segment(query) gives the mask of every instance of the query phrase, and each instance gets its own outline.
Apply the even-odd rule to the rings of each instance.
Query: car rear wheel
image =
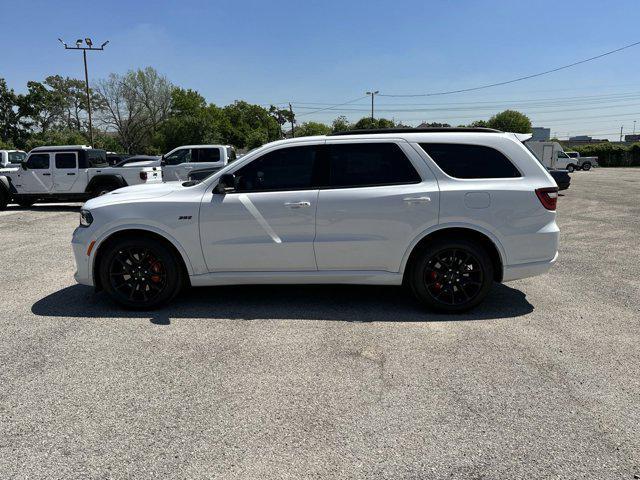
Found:
[[[586,171],[590,170],[591,166],[592,166],[591,163],[587,162],[582,165],[582,169]]]
[[[567,167],[567,171],[571,173],[574,172],[575,168],[575,166],[571,164],[570,163]]]
[[[107,246],[108,250],[103,253],[99,268],[100,279],[103,287],[109,296],[116,302],[126,307],[136,309],[150,309],[158,307],[172,300],[179,292],[181,285],[181,281],[179,264],[172,251],[160,241],[150,238],[135,239],[131,238],[123,238]]]
[[[493,282],[493,265],[490,257],[484,248],[466,240],[444,239],[435,241],[420,252],[413,263],[408,283],[417,299],[430,309],[446,313],[455,313],[465,311],[478,305],[487,295]]]

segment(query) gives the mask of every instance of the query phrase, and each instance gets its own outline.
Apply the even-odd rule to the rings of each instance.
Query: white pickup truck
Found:
[[[235,160],[237,156],[234,148],[229,145],[186,145],[175,148],[157,160],[149,160],[138,162],[128,162],[125,167],[155,166],[162,167],[163,175],[165,181],[185,181],[189,179],[189,175],[200,170],[217,171]]]
[[[71,146],[43,146],[31,150],[26,158],[18,166],[0,169],[0,210],[4,209],[11,201],[23,206],[30,206],[37,202],[79,202],[125,186],[147,183],[162,183],[161,167],[145,166],[135,168],[127,167],[109,167],[106,158],[106,151],[81,145]]]
[[[582,157],[579,152],[573,151],[567,151],[566,154],[571,158],[573,162],[572,164],[575,170],[581,170],[587,171],[594,167],[598,167],[598,157],[594,156]]]
[[[5,168],[18,165],[26,158],[27,154],[26,152],[19,150],[0,150],[0,168]]]

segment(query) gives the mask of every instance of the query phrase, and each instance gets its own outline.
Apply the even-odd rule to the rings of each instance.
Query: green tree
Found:
[[[506,110],[491,117],[487,123],[488,127],[507,132],[522,133],[530,133],[532,130],[530,119],[522,113],[514,110]]]
[[[350,130],[352,127],[346,116],[338,116],[332,123],[332,131],[333,133]]]
[[[321,135],[325,135],[332,132],[332,128],[325,124],[318,122],[311,122],[305,122],[300,125],[296,128],[296,137],[308,136]]]
[[[222,138],[228,143],[240,148],[253,148],[267,142],[279,139],[282,135],[280,126],[275,118],[269,114],[269,111],[258,105],[254,105],[244,101],[235,101],[235,102],[222,108],[222,113],[225,118],[221,122]]]
[[[370,118],[372,117],[364,117],[354,124],[352,128],[355,129],[386,129],[395,127],[395,123],[391,120],[383,118],[375,119]]]
[[[22,146],[26,135],[25,127],[20,107],[22,100],[21,96],[16,94],[13,89],[9,89],[4,78],[0,78],[0,141],[17,146]]]

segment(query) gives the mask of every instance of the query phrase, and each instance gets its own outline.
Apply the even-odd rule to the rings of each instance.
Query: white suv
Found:
[[[182,286],[315,283],[409,285],[419,300],[433,309],[449,312],[462,311],[481,303],[494,281],[503,282],[548,272],[557,257],[559,231],[556,222],[557,187],[552,177],[521,142],[525,136],[485,129],[436,129],[351,132],[327,136],[297,138],[269,143],[198,183],[190,182],[128,187],[86,202],[72,240],[77,267],[76,281],[105,290],[116,302],[131,308],[152,308],[173,299]]]

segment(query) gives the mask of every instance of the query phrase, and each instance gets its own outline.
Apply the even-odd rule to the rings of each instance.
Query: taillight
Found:
[[[548,210],[555,211],[557,206],[558,192],[558,187],[549,187],[547,188],[541,188],[534,190],[537,196],[544,207]]]
[[[144,181],[146,181],[148,177],[147,172],[143,172],[145,171],[141,172],[140,173],[140,179]]]

